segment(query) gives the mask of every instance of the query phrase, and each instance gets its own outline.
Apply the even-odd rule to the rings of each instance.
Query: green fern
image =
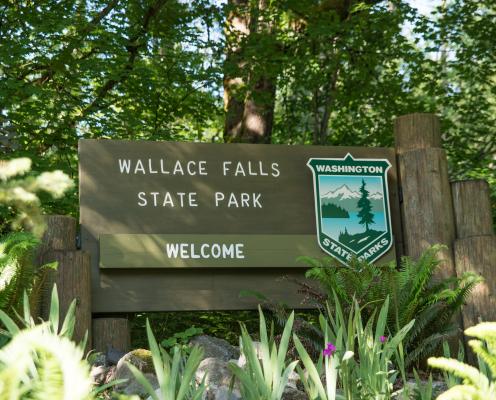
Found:
[[[317,280],[330,301],[333,291],[337,295],[339,302],[346,308],[350,307],[352,299],[356,298],[362,310],[362,315],[366,320],[377,311],[389,295],[391,305],[387,320],[389,330],[395,333],[415,318],[415,324],[405,341],[406,367],[418,363],[437,350],[443,341],[456,334],[457,328],[452,322],[454,316],[458,312],[472,290],[483,279],[474,273],[467,273],[458,278],[436,279],[434,274],[439,267],[438,253],[444,246],[433,246],[423,253],[417,262],[408,257],[403,257],[398,268],[395,262],[380,266],[357,260],[352,260],[349,266],[344,266],[333,260],[327,259],[319,263],[313,259],[311,263],[312,267],[306,274],[307,278]]]
[[[38,239],[31,233],[18,232],[9,234],[4,237],[0,240],[0,308],[10,315],[13,315],[20,310],[24,292],[33,293],[31,306],[37,301],[40,288],[50,270],[56,269],[57,263],[51,263],[41,266],[37,266],[35,261],[36,251],[40,243]]]
[[[462,379],[462,383],[452,387],[438,397],[437,400],[483,400],[496,398],[496,322],[484,322],[465,330],[465,335],[478,338],[467,342],[479,359],[479,369],[451,358],[429,358],[428,363],[431,367],[440,369]]]

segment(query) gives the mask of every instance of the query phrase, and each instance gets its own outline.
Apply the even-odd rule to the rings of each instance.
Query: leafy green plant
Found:
[[[460,383],[461,379],[452,373],[448,371],[442,371],[442,376],[444,381],[448,388],[454,387]],[[458,343],[458,349],[457,358],[456,358],[459,362],[463,362],[465,357],[464,347],[460,340]],[[449,345],[447,342],[443,342],[443,354],[444,358],[451,358],[451,353]]]
[[[56,284],[52,288],[50,308],[48,321],[42,322],[41,327],[42,332],[47,332],[47,334],[52,334],[71,339],[74,331],[75,321],[75,316],[76,300],[72,301],[67,311],[64,320],[60,326],[60,318],[59,301]],[[8,315],[2,310],[0,310],[0,320],[6,329],[0,331],[3,336],[9,338],[13,338],[20,333],[22,329],[33,329],[39,325],[39,321],[35,321],[32,317],[27,294],[24,292],[24,300],[23,315],[17,315],[18,324]],[[79,346],[83,351],[86,346],[87,336],[87,332],[85,337]]]
[[[433,392],[433,383],[432,374],[429,374],[428,382],[424,383],[422,382],[416,370],[414,368],[414,376],[416,384],[414,392],[415,398],[417,400],[432,400]]]
[[[281,399],[289,377],[297,365],[298,361],[294,361],[288,364],[286,361],[288,346],[291,336],[291,332],[294,319],[294,313],[291,314],[286,323],[278,347],[272,335],[268,336],[265,318],[259,306],[260,322],[260,351],[258,352],[245,326],[241,325],[240,347],[246,359],[246,365],[244,369],[233,362],[229,363],[229,368],[237,379],[239,383],[241,395],[243,399],[250,400],[262,399],[267,400],[277,400]]]
[[[0,320],[7,330],[0,330],[3,339],[10,339],[9,343],[0,350],[0,400],[15,399],[82,399],[89,400],[115,385],[125,382],[125,380],[114,380],[99,387],[87,386],[91,381],[89,375],[89,365],[87,361],[82,359],[86,345],[87,335],[80,344],[75,344],[71,339],[74,331],[76,299],[72,301],[61,324],[57,289],[55,284],[52,290],[49,317],[47,321],[35,321],[31,314],[28,297],[24,291],[24,300],[23,315],[16,314],[17,323],[1,309]]]
[[[153,364],[160,388],[159,389],[160,395],[157,394],[150,383],[146,378],[141,371],[131,364],[127,364],[135,377],[144,388],[153,400],[197,400],[201,398],[206,389],[205,380],[205,376],[201,383],[197,384],[195,380],[195,373],[201,361],[203,353],[202,349],[198,347],[194,347],[187,358],[183,357],[181,351],[178,347],[174,347],[172,358],[167,351],[159,346],[151,329],[148,320],[146,327]]]
[[[404,256],[398,269],[394,262],[382,266],[378,266],[354,259],[347,267],[328,258],[323,260],[302,258],[313,267],[307,273],[307,277],[318,281],[329,300],[334,292],[345,309],[352,307],[355,299],[361,308],[363,317],[367,318],[376,312],[389,295],[391,305],[388,312],[387,325],[389,331],[395,333],[415,318],[415,324],[403,342],[406,368],[431,354],[448,338],[456,334],[457,326],[452,322],[453,317],[460,309],[470,292],[483,278],[473,273],[466,273],[462,276],[443,279],[435,279],[434,274],[440,263],[438,253],[444,247],[435,245],[429,249],[416,261]],[[320,298],[316,298],[322,310],[325,306]]]
[[[56,335],[44,323],[37,326],[17,332],[10,343],[0,350],[0,400],[21,399],[51,399],[74,400],[85,400],[90,398],[91,390],[91,383],[89,375],[89,366],[83,359],[83,349],[77,346],[66,337]]]
[[[258,311],[254,310],[245,310],[243,311],[203,311],[159,312],[136,313],[130,317],[132,346],[134,348],[144,348],[148,346],[148,342],[146,330],[146,320],[148,319],[153,327],[155,336],[162,338],[170,338],[174,337],[175,333],[185,331],[194,326],[201,327],[203,334],[225,339],[233,345],[239,345],[240,327],[239,322],[243,322],[248,328],[251,331],[258,328],[259,322]]]
[[[445,371],[454,375],[462,380],[461,384],[453,386],[439,396],[437,400],[455,400],[459,399],[476,400],[483,400],[496,398],[496,322],[484,322],[465,330],[465,334],[477,338],[469,341],[469,345],[478,357],[479,363],[479,369],[454,359],[442,357],[438,358],[434,357],[429,358],[428,362],[429,366]]]
[[[340,398],[351,400],[358,398],[363,399],[389,399],[393,391],[393,385],[398,375],[398,371],[393,368],[392,359],[399,357],[398,352],[402,342],[414,324],[413,320],[391,337],[387,337],[387,318],[389,306],[389,298],[384,302],[376,318],[373,313],[364,326],[362,319],[361,310],[356,300],[346,317],[338,299],[336,295],[333,309],[328,307],[327,320],[322,314],[320,319],[321,327],[325,335],[325,343],[333,343],[333,352],[321,355],[315,366],[296,336],[294,339],[300,356],[308,372],[308,379],[301,369],[299,372],[309,398],[325,400]],[[338,376],[339,383],[343,390],[343,395],[337,396],[336,391],[336,382]],[[320,372],[325,370],[325,388],[320,379]],[[404,377],[404,371],[400,371]]]
[[[169,349],[177,346],[184,352],[189,352],[190,348],[189,343],[190,339],[194,337],[203,333],[203,328],[198,328],[193,326],[181,332],[175,333],[172,337],[165,339],[161,341],[161,346],[166,349]]]
[[[11,315],[17,311],[19,311],[23,297],[23,294],[26,290],[31,296],[31,307],[36,306],[40,299],[41,292],[48,273],[57,268],[57,263],[50,263],[40,266],[37,265],[35,261],[36,251],[40,243],[39,239],[30,233],[24,232],[18,232],[9,234],[0,239],[0,309],[4,310]]]
[[[297,336],[293,334],[293,341],[303,364],[306,370],[306,373],[301,367],[297,366],[297,370],[308,397],[311,400],[330,400],[351,398],[336,394],[338,371],[339,367],[341,379],[344,383],[344,391],[347,392],[351,389],[345,375],[348,370],[346,364],[355,354],[351,351],[346,351],[342,357],[339,352],[336,351],[336,347],[330,342],[329,333],[326,329],[325,334],[325,342],[328,345],[320,355],[315,365],[301,342]],[[337,335],[339,343],[339,337],[342,337],[342,330],[340,330]],[[325,386],[320,377],[324,374],[325,378]]]

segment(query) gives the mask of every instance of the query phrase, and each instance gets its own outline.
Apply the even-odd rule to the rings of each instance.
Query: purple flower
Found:
[[[327,345],[325,349],[323,351],[323,355],[326,356],[332,356],[332,355],[336,350],[336,349],[335,345],[331,343],[327,343]]]
[[[380,338],[380,342],[383,343],[387,341],[388,337],[386,336],[381,336]]]

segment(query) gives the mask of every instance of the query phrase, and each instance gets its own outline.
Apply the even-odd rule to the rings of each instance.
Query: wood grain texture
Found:
[[[480,321],[496,321],[496,236],[492,235],[486,235],[484,236],[473,236],[466,238],[456,240],[455,245],[455,253],[456,267],[458,275],[471,271],[480,275],[486,280],[476,287],[468,299],[462,310],[464,325],[467,328],[476,324]]]
[[[395,135],[395,145],[398,155],[412,150],[430,148],[442,148],[439,119],[435,114],[421,113],[415,113],[402,116],[395,119],[394,131]]]
[[[295,295],[295,285],[277,279],[286,274],[303,280],[305,269],[241,268],[215,268],[188,270],[163,270],[99,269],[99,236],[105,234],[291,234],[312,235],[316,233],[312,174],[306,163],[310,157],[342,158],[349,152],[356,158],[387,158],[393,166],[388,173],[388,180],[393,232],[396,248],[402,248],[402,238],[396,175],[396,157],[393,149],[346,147],[187,143],[131,141],[80,141],[80,213],[82,248],[92,254],[92,281],[93,313],[145,311],[211,310],[256,308],[257,300],[240,298],[239,293],[243,289],[259,290],[277,301],[284,301],[291,307],[301,307],[301,296]],[[243,192],[249,191],[254,184],[264,195],[264,210],[223,208],[220,213],[209,201],[201,202],[201,207],[187,208],[179,211],[161,208],[152,212],[144,210],[136,205],[136,190],[185,192],[196,191],[199,199],[208,200],[216,189]],[[159,174],[152,176],[128,175],[124,181],[117,180],[116,167],[116,155],[127,158],[205,160],[209,166],[209,175],[170,179]],[[221,169],[223,160],[247,162],[251,161],[278,162],[282,174],[277,180],[258,177],[228,177],[210,172]],[[396,257],[394,247],[384,256],[383,261]]]
[[[50,215],[45,217],[46,224],[46,228],[41,242],[40,253],[52,250],[76,250],[76,229],[77,223],[75,218],[69,216],[57,215]]]
[[[452,249],[455,233],[454,219],[446,156],[444,150],[435,148],[412,150],[399,155],[398,158],[403,197],[402,212],[403,229],[406,255],[417,258],[429,247],[435,244],[443,244],[448,248],[440,252],[441,266],[440,275],[444,277],[454,276],[455,272]]]
[[[488,182],[484,180],[465,180],[451,183],[455,221],[456,223],[456,234],[457,238],[465,238],[473,236],[492,235],[494,232],[492,221],[492,214],[490,198],[490,190]]]
[[[76,324],[73,338],[77,341],[82,340],[88,331],[88,348],[91,348],[91,270],[90,257],[88,253],[81,251],[66,251],[47,251],[43,257],[43,262],[51,262],[55,261],[59,264],[57,270],[52,273],[46,283],[49,290],[45,290],[41,304],[41,314],[44,319],[48,318],[49,313],[51,289],[55,283],[58,291],[61,317],[61,322],[65,316],[71,302],[76,298]]]
[[[93,318],[93,347],[96,351],[105,353],[110,349],[114,349],[123,352],[127,352],[131,350],[130,335],[130,328],[128,318]]]

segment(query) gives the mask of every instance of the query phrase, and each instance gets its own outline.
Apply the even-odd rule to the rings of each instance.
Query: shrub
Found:
[[[406,358],[405,363],[407,367],[414,363],[418,363],[438,349],[442,342],[456,334],[458,330],[457,324],[453,323],[453,319],[476,284],[483,279],[474,273],[466,273],[462,276],[443,279],[434,278],[434,274],[440,263],[437,254],[442,246],[432,246],[416,262],[408,257],[403,257],[398,269],[395,262],[380,266],[353,259],[349,266],[342,265],[330,259],[319,260],[308,258],[303,258],[313,267],[307,272],[306,276],[317,281],[325,292],[324,298],[332,300],[334,292],[343,308],[348,309],[357,301],[362,310],[362,315],[367,319],[378,310],[389,295],[391,306],[388,313],[387,328],[394,334],[415,318],[415,323],[404,342]],[[317,304],[323,309],[322,299],[317,297]]]
[[[289,341],[291,337],[291,333],[294,317],[294,313],[291,314],[286,323],[278,347],[274,339],[272,333],[269,338],[263,313],[259,307],[260,321],[260,354],[258,354],[253,342],[245,326],[241,326],[242,332],[240,340],[240,347],[246,359],[246,367],[243,369],[231,361],[229,368],[238,380],[240,385],[240,391],[243,399],[248,400],[256,400],[260,399],[269,400],[279,400],[281,399],[289,377],[296,367],[297,360],[287,364],[286,360]]]
[[[401,346],[402,342],[414,324],[413,319],[393,336],[387,331],[387,317],[389,306],[389,298],[384,302],[376,319],[373,313],[364,326],[362,319],[361,309],[355,300],[346,318],[339,301],[336,296],[334,310],[328,309],[327,319],[321,314],[320,322],[327,346],[315,365],[295,334],[294,338],[295,344],[302,361],[308,371],[306,375],[300,368],[299,374],[310,399],[333,400],[337,398],[336,389],[338,382],[343,390],[343,396],[338,396],[347,400],[360,399],[389,399],[393,391],[393,385],[398,375],[398,370],[394,369],[391,360],[395,357],[401,359]],[[400,368],[403,380],[405,380],[405,370],[400,362]],[[320,377],[323,371],[325,375],[325,384],[323,384]]]
[[[202,398],[206,388],[205,379],[198,385],[195,380],[195,373],[202,359],[203,351],[200,347],[194,347],[188,357],[183,357],[181,350],[178,346],[174,347],[172,358],[166,350],[159,346],[151,329],[149,322],[147,320],[147,334],[155,372],[160,386],[159,391],[160,395],[157,394],[150,383],[139,369],[129,363],[128,366],[135,377],[144,388],[153,400],[198,400]]]

